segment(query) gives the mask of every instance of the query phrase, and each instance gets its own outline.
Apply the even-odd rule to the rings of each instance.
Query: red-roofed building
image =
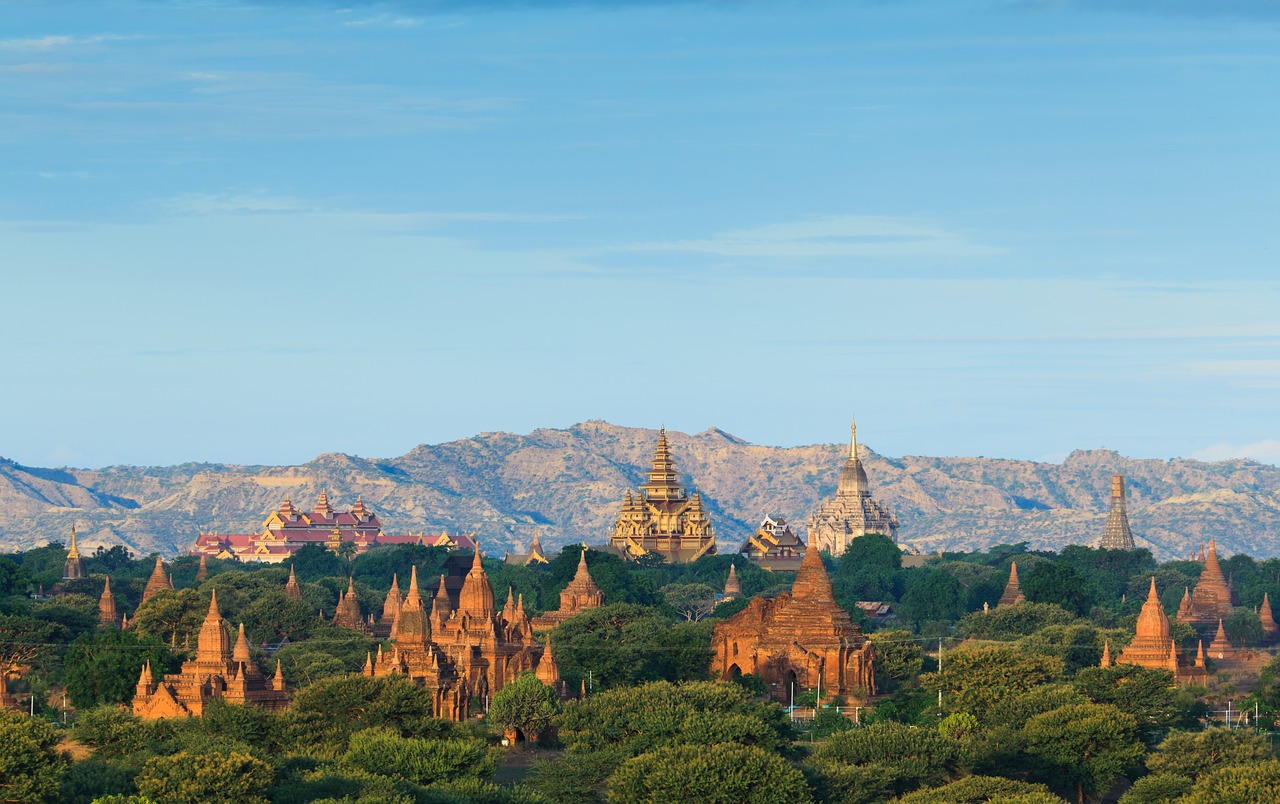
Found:
[[[242,561],[281,563],[307,544],[320,544],[336,553],[344,542],[354,543],[356,554],[365,552],[373,546],[413,544],[473,551],[475,547],[472,535],[442,532],[438,535],[414,534],[386,535],[377,516],[359,497],[350,511],[337,511],[330,504],[327,493],[322,492],[313,510],[306,513],[294,506],[288,497],[264,521],[260,532],[253,534],[200,533],[192,550],[195,554],[224,559],[237,558]]]

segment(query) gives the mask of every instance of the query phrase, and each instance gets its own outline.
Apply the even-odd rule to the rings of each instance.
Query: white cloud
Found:
[[[1280,466],[1280,439],[1269,438],[1247,444],[1235,445],[1223,442],[1217,443],[1193,453],[1191,457],[1202,460],[1211,461],[1245,458]]]
[[[40,37],[0,40],[0,50],[44,51],[71,46],[96,44],[104,42],[136,39],[138,36],[107,34],[88,36],[52,35]]]
[[[689,252],[740,257],[980,257],[1003,253],[1003,249],[972,242],[960,234],[905,218],[861,215],[834,215],[718,233],[704,239],[644,243],[632,246],[627,250]]]

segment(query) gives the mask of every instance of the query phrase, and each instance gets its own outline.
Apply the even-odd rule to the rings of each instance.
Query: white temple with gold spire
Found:
[[[859,457],[855,421],[851,425],[851,434],[849,455],[843,466],[835,497],[821,504],[811,513],[807,524],[809,549],[827,550],[831,555],[841,555],[853,539],[868,533],[879,533],[896,540],[899,520],[884,505],[872,497],[866,472]]]

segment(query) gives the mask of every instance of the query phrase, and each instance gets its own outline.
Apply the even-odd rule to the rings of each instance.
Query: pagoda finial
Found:
[[[217,605],[216,596],[216,589],[211,590],[211,599],[208,611],[207,613],[209,617],[220,618],[220,613]]]
[[[249,652],[249,644],[247,639],[243,622],[242,621],[239,625],[237,642],[233,652],[233,660],[238,662],[249,663],[251,659]]]
[[[857,459],[856,420],[856,419],[851,420],[851,431],[850,450],[849,459]]]
[[[412,595],[418,595],[419,593],[416,569],[416,565],[411,566],[411,576],[409,594]]]
[[[71,539],[70,548],[68,554],[68,558],[78,558],[79,554],[77,546],[77,542],[75,525],[72,523],[71,530]]]
[[[1109,647],[1109,639],[1104,642],[1104,649],[1101,661],[1101,667],[1108,667],[1112,666],[1112,662]]]

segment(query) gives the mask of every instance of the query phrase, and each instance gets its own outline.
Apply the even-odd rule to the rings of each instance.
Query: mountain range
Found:
[[[572,542],[606,543],[621,496],[644,481],[658,432],[591,420],[565,429],[540,429],[526,435],[494,432],[436,445],[422,445],[397,458],[373,459],[331,452],[299,466],[247,466],[201,463],[162,467],[114,466],[100,469],[34,468],[0,458],[0,548],[14,550],[67,539],[74,523],[84,546],[124,544],[136,552],[174,554],[189,549],[199,531],[254,532],[286,495],[307,510],[324,489],[336,509],[347,508],[359,496],[380,515],[386,533],[475,531],[490,554],[526,548],[536,529],[549,549]],[[1098,542],[1108,512],[1111,474],[1127,476],[1130,519],[1136,540],[1163,560],[1187,556],[1201,543],[1215,537],[1222,552],[1267,557],[1280,554],[1280,467],[1244,460],[1213,462],[1127,458],[1108,450],[1075,450],[1060,463],[965,457],[885,457],[863,446],[861,453],[875,494],[901,518],[900,543],[921,552],[978,548],[1025,541],[1038,550]],[[721,553],[734,551],[766,514],[784,517],[800,535],[811,508],[833,494],[848,445],[824,444],[783,448],[755,445],[715,428],[695,434],[667,433],[684,480],[701,492],[715,523]]]

